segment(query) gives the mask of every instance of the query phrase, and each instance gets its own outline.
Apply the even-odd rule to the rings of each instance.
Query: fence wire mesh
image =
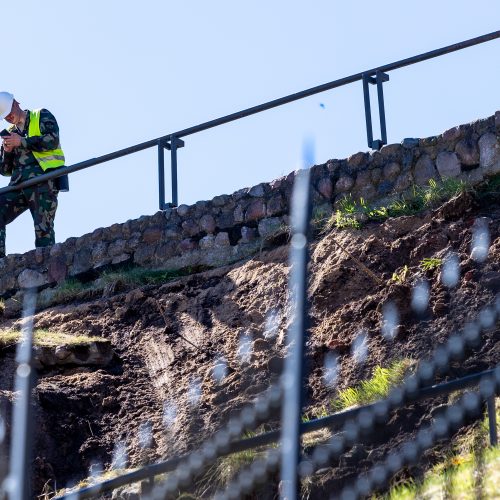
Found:
[[[350,448],[361,441],[362,437],[376,431],[376,425],[386,423],[391,411],[413,401],[421,387],[430,383],[438,371],[443,376],[448,370],[452,359],[462,359],[468,347],[477,347],[480,341],[481,330],[493,327],[500,314],[500,297],[492,305],[485,308],[479,313],[477,321],[468,323],[464,328],[461,334],[452,336],[445,345],[437,347],[429,359],[421,362],[415,374],[405,379],[403,385],[392,389],[388,397],[375,403],[372,408],[361,411],[355,420],[346,422],[340,434],[335,436],[325,445],[318,446],[310,457],[302,459],[298,467],[298,472],[303,479],[310,476],[318,469],[326,466],[333,460],[337,460]],[[267,458],[258,462],[255,466],[240,473],[237,479],[230,484],[225,492],[218,493],[215,498],[219,500],[240,498],[264,481],[268,475],[277,469],[276,451],[272,450]],[[421,440],[427,435],[437,439],[444,436],[452,426],[456,426],[463,416],[460,412],[460,408],[448,411],[445,418],[440,418],[436,423],[437,432],[422,431]],[[485,400],[500,389],[500,368],[496,368],[495,377],[488,377],[485,381],[481,381],[481,395]],[[368,484],[374,486],[378,484],[363,477],[360,488],[349,488],[342,494],[344,499],[358,498],[369,493],[362,493]],[[477,410],[482,400],[468,395],[465,404],[469,413]],[[442,429],[448,429],[442,436]],[[432,439],[427,448],[434,443]],[[414,453],[418,448],[412,448]]]
[[[287,425],[282,425],[282,436],[278,446],[267,450],[265,458],[254,461],[251,467],[242,471],[222,490],[214,493],[214,499],[237,499],[249,494],[281,469],[284,454],[297,462],[289,468],[297,474],[298,482],[283,475],[279,486],[281,498],[298,498],[300,482],[334,461],[369,434],[375,433],[378,424],[386,422],[391,411],[414,401],[423,387],[429,386],[437,375],[442,377],[448,372],[453,361],[465,359],[467,352],[480,346],[482,332],[494,329],[500,315],[500,294],[492,303],[482,308],[474,319],[465,324],[459,333],[452,334],[444,344],[437,346],[429,358],[420,360],[415,373],[405,379],[403,384],[391,390],[388,397],[358,412],[355,418],[347,420],[340,431],[325,445],[317,445],[309,456],[290,454],[290,448],[284,448],[283,441]],[[283,408],[288,379],[285,371],[279,385],[271,387],[263,394],[198,449],[172,463],[166,481],[157,483],[144,497],[158,499],[176,498],[181,490],[191,484],[209,466],[233,449],[243,449],[235,445],[243,432],[255,429]],[[419,430],[416,437],[389,454],[384,460],[332,497],[347,500],[366,497],[387,485],[390,478],[404,466],[415,462],[422,453],[442,440],[462,425],[465,417],[478,412],[484,402],[500,391],[500,367],[494,373],[480,382],[479,391],[467,393],[430,426]],[[3,482],[3,489],[11,499],[29,498],[29,449],[32,441],[29,396],[33,384],[32,353],[33,319],[37,294],[26,293],[23,339],[19,347],[16,389],[21,397],[17,400],[14,409],[10,470]],[[292,325],[289,330],[288,348],[290,353],[296,347],[301,353],[296,359],[303,363],[302,342],[293,336],[293,332],[304,332],[306,308],[297,307],[297,296],[305,297],[306,279],[299,280],[292,274],[290,289]],[[471,242],[471,258],[480,263],[486,261],[491,240],[485,220],[480,220],[473,224]],[[399,325],[398,309],[390,302],[384,305],[381,332],[387,342],[393,342]],[[292,249],[299,252],[292,261],[303,274],[306,269],[307,229],[301,224],[295,226],[299,243],[294,248],[292,235]],[[413,289],[411,307],[417,315],[427,310],[429,299],[429,286],[423,281],[417,281]],[[450,253],[443,262],[442,283],[451,289],[456,286],[459,276],[456,254]],[[350,355],[354,363],[362,363],[368,355],[368,334],[361,330],[353,342]],[[334,388],[339,372],[339,358],[333,351],[325,357],[324,384]],[[122,442],[116,446],[113,462],[117,470],[126,466],[127,444]],[[227,367],[225,359],[217,355],[214,360],[213,376],[216,381],[225,379]],[[164,420],[167,425],[176,419],[176,408],[172,402],[165,402]],[[64,498],[87,498],[105,492],[97,487],[93,491],[68,493]],[[243,336],[238,349],[243,363],[248,356],[250,340]],[[199,381],[193,381],[189,393],[195,407],[200,396]],[[152,431],[146,422],[140,429],[140,439],[145,443],[150,441]],[[0,445],[4,445],[5,421],[0,415]],[[296,425],[292,431],[293,437],[300,446],[300,425]],[[286,423],[289,412],[284,412],[282,422]],[[302,326],[297,329],[297,321],[300,317]],[[288,374],[296,372],[296,364]],[[276,325],[268,325],[271,332]],[[297,380],[291,385],[296,389]],[[302,405],[295,403],[300,411]]]

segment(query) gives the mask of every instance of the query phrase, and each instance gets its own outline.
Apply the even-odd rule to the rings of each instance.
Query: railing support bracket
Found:
[[[381,71],[377,70],[374,77],[366,73],[362,74],[366,124],[368,145],[372,149],[380,150],[383,145],[387,144],[387,139],[385,113],[383,91],[383,82],[389,81],[389,75]],[[381,131],[382,139],[373,140],[373,135],[370,100],[369,89],[368,84],[377,84],[377,90],[379,110],[380,127]]]
[[[163,138],[158,140],[158,166],[159,188],[159,206],[160,210],[164,210],[168,208],[178,207],[178,194],[177,171],[177,149],[184,147],[185,145],[184,141],[175,136],[171,136],[167,139]],[[171,172],[172,194],[172,202],[168,203],[165,203],[165,183],[164,160],[164,149],[171,151]]]

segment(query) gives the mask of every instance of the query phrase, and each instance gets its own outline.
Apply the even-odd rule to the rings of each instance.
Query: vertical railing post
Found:
[[[382,144],[387,144],[387,138],[386,125],[385,112],[383,92],[383,82],[384,82],[389,80],[389,76],[381,71],[377,71],[376,76],[378,97],[379,111],[380,126],[382,139]]]
[[[368,147],[372,148],[373,140],[373,136],[371,114],[370,98],[368,82],[369,84],[369,75],[363,73],[363,92],[364,96],[365,116],[367,133],[367,137]]]
[[[299,497],[300,482],[298,474],[298,467],[301,455],[301,436],[300,431],[303,402],[304,354],[308,315],[307,298],[308,231],[311,210],[310,197],[310,169],[300,170],[295,179],[292,201],[292,234],[290,250],[291,271],[289,285],[291,295],[293,320],[287,334],[287,344],[288,350],[282,382],[284,391],[284,399],[282,408],[281,455],[281,490],[280,495],[282,499],[294,500]]]
[[[177,149],[185,146],[183,141],[174,136],[170,136],[170,142],[166,142],[163,138],[158,140],[158,169],[159,191],[159,204],[160,210],[164,210],[168,207],[174,207],[178,206],[178,192],[177,169]],[[164,150],[165,148],[171,152],[171,172],[172,194],[172,203],[165,203],[165,177],[164,154]]]
[[[173,135],[170,138],[170,143],[166,146],[171,152],[171,172],[172,194],[172,201],[171,206],[178,207],[178,188],[177,165],[177,149],[184,147],[185,143],[180,139]]]
[[[495,404],[495,395],[491,395],[493,396],[488,397],[487,402],[488,417],[489,423],[489,427],[490,445],[495,447],[498,443],[497,434],[496,409]]]
[[[172,206],[178,206],[178,196],[177,173],[177,140],[178,140],[175,136],[171,136],[170,148],[171,150],[171,174],[172,196]]]
[[[367,74],[362,74],[363,82],[363,89],[367,135],[368,146],[373,149],[379,150],[383,145],[387,143],[386,123],[383,90],[382,83],[389,80],[389,75],[377,70],[375,78]],[[369,84],[376,84],[377,86],[379,114],[381,134],[382,138],[381,139],[373,140],[373,134],[370,99]]]
[[[159,209],[164,211],[165,207],[165,182],[164,159],[164,144],[161,138],[158,142],[158,171],[159,193]]]

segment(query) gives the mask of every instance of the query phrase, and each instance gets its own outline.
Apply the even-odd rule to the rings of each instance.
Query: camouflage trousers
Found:
[[[29,208],[34,222],[35,236],[35,247],[42,247],[55,244],[54,220],[58,202],[57,201],[58,190],[49,189],[47,185],[44,185],[17,191],[5,193],[0,195],[0,258],[5,256],[5,250],[6,226]]]

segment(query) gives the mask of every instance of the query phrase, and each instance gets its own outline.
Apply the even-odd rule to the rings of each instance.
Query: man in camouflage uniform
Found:
[[[13,186],[44,173],[34,153],[55,150],[60,147],[58,123],[52,114],[47,109],[41,109],[38,114],[40,135],[30,137],[28,133],[30,122],[33,116],[28,110],[22,110],[14,98],[11,111],[4,119],[11,124],[7,129],[11,135],[2,138],[2,145],[0,149],[0,174],[11,177],[9,185]],[[54,220],[58,202],[57,201],[58,191],[54,179],[22,190],[0,194],[0,258],[5,257],[5,248],[6,226],[25,211],[29,209],[33,218],[35,231],[35,247],[43,247],[55,244]]]

